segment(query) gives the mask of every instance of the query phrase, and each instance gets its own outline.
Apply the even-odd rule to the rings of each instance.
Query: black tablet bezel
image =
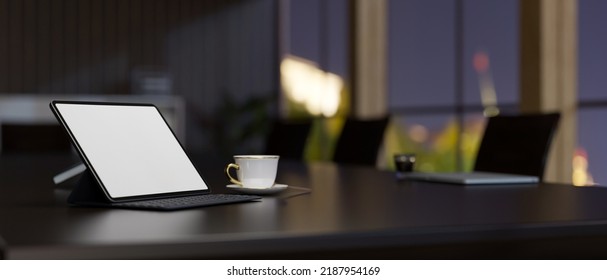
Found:
[[[203,176],[193,163],[182,144],[179,140],[158,108],[154,104],[146,103],[103,102],[95,101],[72,101],[54,100],[49,103],[51,110],[64,130],[68,135],[72,144],[76,150],[79,156],[107,198],[111,202],[119,202],[134,201],[161,198],[167,198],[193,195],[206,194],[210,193],[210,189]],[[101,179],[98,175],[94,167],[81,147],[74,135],[56,106],[56,104],[98,105],[105,106],[126,106],[149,107],[154,107],[171,132],[173,136],[198,174],[207,187],[207,190],[172,192],[170,193],[143,195],[122,197],[112,197],[107,190]]]

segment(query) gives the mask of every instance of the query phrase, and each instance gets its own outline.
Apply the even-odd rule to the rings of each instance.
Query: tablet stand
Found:
[[[74,166],[58,174],[53,177],[53,182],[57,185],[58,185],[82,173],[87,170],[87,167],[82,163],[79,164]]]
[[[88,169],[82,173],[82,175],[74,188],[68,198],[68,203],[78,205],[107,205],[111,204],[93,176]]]

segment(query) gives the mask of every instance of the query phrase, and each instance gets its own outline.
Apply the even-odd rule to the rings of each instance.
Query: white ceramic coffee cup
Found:
[[[232,183],[248,188],[257,188],[261,189],[265,188],[269,188],[273,186],[276,178],[279,156],[275,155],[235,155],[234,158],[235,163],[231,163],[226,166],[225,171],[226,174]],[[230,171],[231,167],[237,170],[237,179],[231,176]]]

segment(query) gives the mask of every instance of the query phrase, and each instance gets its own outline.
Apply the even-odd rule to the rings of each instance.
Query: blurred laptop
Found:
[[[500,173],[482,172],[474,171],[476,172],[437,173],[428,173],[418,172],[406,173],[405,178],[412,180],[418,180],[435,182],[456,184],[469,185],[503,184],[521,184],[538,183],[540,178],[534,176]]]

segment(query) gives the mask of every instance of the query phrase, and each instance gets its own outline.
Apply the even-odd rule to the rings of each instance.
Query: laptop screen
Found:
[[[53,102],[53,108],[62,125],[67,128],[80,153],[85,159],[86,163],[101,184],[111,199],[192,191],[204,191],[208,188],[156,107],[152,105]]]

